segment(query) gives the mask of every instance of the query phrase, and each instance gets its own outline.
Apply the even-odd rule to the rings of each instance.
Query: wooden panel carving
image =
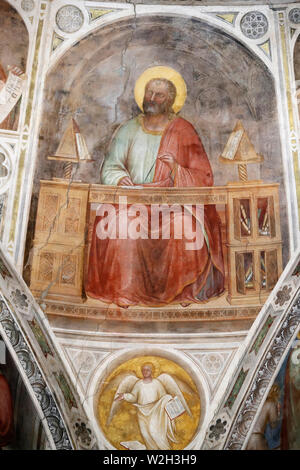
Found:
[[[55,257],[54,253],[48,252],[44,252],[40,255],[39,262],[39,268],[37,278],[41,281],[46,281],[51,282],[53,278],[54,262]]]
[[[41,218],[37,218],[37,230],[42,231],[57,231],[57,214],[59,207],[59,199],[58,195],[47,193],[43,195],[41,203],[42,208],[41,209],[42,215],[41,213]]]
[[[65,222],[65,224],[64,229],[65,233],[78,233],[79,229],[80,216],[81,204],[81,199],[79,198],[70,198],[68,204],[66,211]]]
[[[72,255],[63,255],[62,258],[62,264],[60,280],[60,284],[76,285],[75,284],[75,277],[77,269],[77,260],[76,256]]]

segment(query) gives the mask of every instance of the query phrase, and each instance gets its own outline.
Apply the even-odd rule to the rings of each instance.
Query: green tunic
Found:
[[[156,135],[152,133],[145,131],[141,124],[138,116],[123,125],[118,131],[112,141],[109,152],[104,161],[101,172],[101,180],[102,184],[113,185],[117,185],[122,178],[129,176],[134,184],[149,183],[153,181],[156,159],[161,139],[161,135]]]

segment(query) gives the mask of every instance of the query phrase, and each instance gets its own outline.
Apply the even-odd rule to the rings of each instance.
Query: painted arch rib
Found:
[[[240,450],[245,448],[253,427],[263,404],[281,366],[288,353],[292,342],[300,328],[300,279],[299,275],[300,249],[291,259],[266,303],[249,331],[239,362],[239,365],[234,374],[230,385],[223,395],[223,399],[207,429],[206,436],[202,448],[207,449],[215,449]]]
[[[89,449],[96,448],[96,440],[87,415],[82,405],[76,390],[61,359],[62,354],[46,318],[32,296],[29,290],[8,259],[4,256],[2,248],[0,248],[0,332],[11,354],[22,377],[29,394],[32,398],[44,426],[52,448],[63,450]]]

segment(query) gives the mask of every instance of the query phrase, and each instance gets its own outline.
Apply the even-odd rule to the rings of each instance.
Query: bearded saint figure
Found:
[[[125,308],[132,305],[161,306],[171,303],[180,303],[183,307],[193,302],[203,302],[222,293],[224,289],[224,268],[221,239],[220,220],[214,205],[206,205],[204,209],[204,216],[201,225],[204,243],[192,250],[186,250],[186,238],[177,239],[174,234],[176,224],[183,224],[185,215],[179,214],[172,214],[173,231],[169,239],[158,238],[120,239],[102,239],[97,236],[97,226],[104,214],[96,216],[91,245],[87,278],[85,287],[87,295],[108,303],[114,303]],[[153,192],[160,187],[204,187],[213,185],[213,176],[210,164],[200,139],[192,125],[186,120],[176,115],[183,105],[186,95],[185,82],[179,73],[168,67],[157,66],[146,70],[137,81],[135,89],[135,99],[144,113],[127,122],[119,128],[112,140],[109,152],[101,169],[101,183],[108,185],[134,187],[153,187]],[[151,223],[150,206],[144,220],[144,226]],[[193,224],[197,225],[200,221],[193,215]],[[120,210],[116,208],[115,217],[120,217]],[[144,218],[141,212],[139,219]]]

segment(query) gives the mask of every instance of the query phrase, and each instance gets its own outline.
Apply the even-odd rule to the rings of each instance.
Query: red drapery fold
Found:
[[[159,306],[174,302],[197,301],[197,295],[210,277],[209,297],[220,294],[224,288],[224,267],[222,251],[220,221],[214,205],[204,206],[204,225],[209,244],[209,250],[205,242],[198,250],[186,250],[186,239],[179,240],[172,238],[168,240],[161,239],[115,240],[101,240],[97,237],[96,228],[101,218],[96,217],[91,245],[86,290],[87,295],[108,302],[124,306],[137,305]],[[144,186],[200,187],[213,185],[213,177],[211,167],[201,141],[192,125],[182,118],[176,117],[167,127],[162,137],[158,155],[171,154],[176,160],[175,168],[171,172],[168,165],[157,158],[153,183]],[[212,273],[217,274],[212,282]]]

